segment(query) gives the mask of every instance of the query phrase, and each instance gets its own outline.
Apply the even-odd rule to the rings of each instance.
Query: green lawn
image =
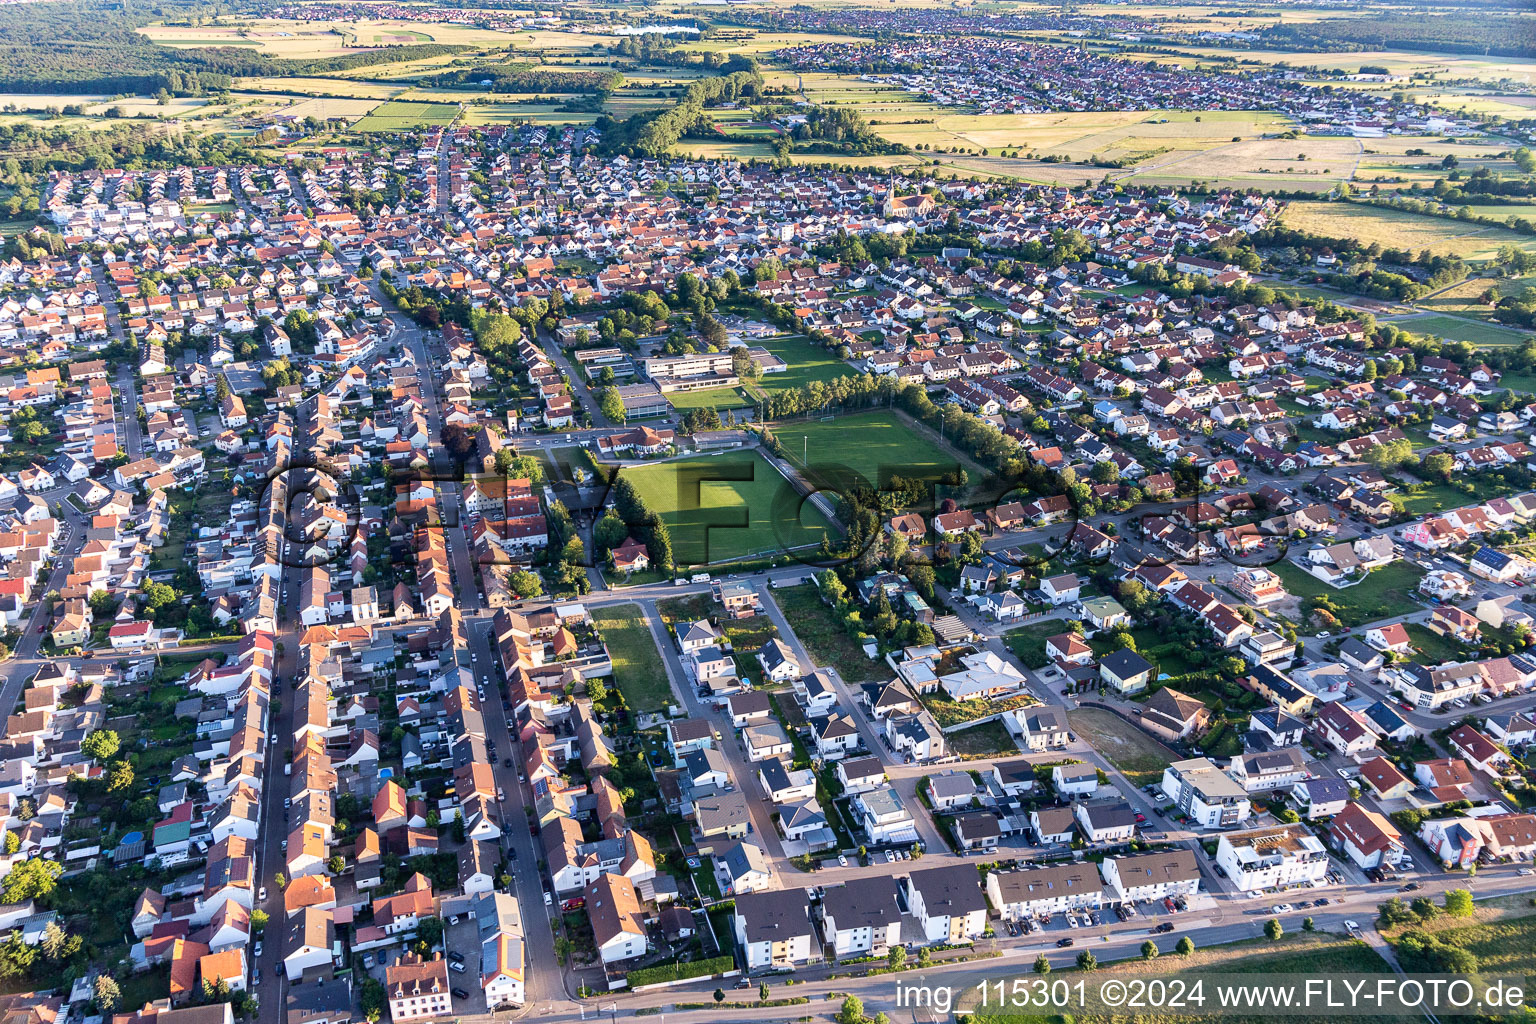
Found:
[[[1164,977],[1180,975],[1192,982],[1204,974],[1235,974],[1305,976],[1390,973],[1386,964],[1366,943],[1323,932],[1305,933],[1287,923],[1287,934],[1276,943],[1261,937],[1197,950],[1188,957],[1169,954],[1177,935],[1158,941],[1165,953],[1151,962],[1135,957],[1110,964],[1101,963],[1096,974],[1080,975],[1074,969],[1078,949],[1048,951],[1047,958],[1075,988],[1078,978],[1087,979],[1087,991],[1094,994],[1104,978],[1131,979],[1140,975]],[[1283,1019],[1305,1024],[1332,1019],[1325,1014],[1278,1016],[1216,1008],[1211,985],[1206,985],[1202,1004],[1187,1002],[1178,1010],[1127,1013],[1081,1008],[1074,1002],[1072,1015],[1026,1012],[1014,1007],[977,1006],[982,997],[975,987],[969,990],[962,1008],[973,1010],[971,1024],[1062,1024],[1065,1020],[1085,1024],[1112,1024],[1132,1020],[1140,1024],[1272,1024]],[[1413,1024],[1413,1016],[1372,1016],[1375,1024]],[[1027,985],[1036,977],[1025,965],[1016,969]],[[1002,975],[1004,1000],[1012,990],[1010,976]],[[998,992],[996,985],[989,984],[986,993]]]
[[[813,381],[827,381],[843,376],[852,376],[854,371],[833,353],[801,336],[790,336],[762,341],[755,343],[783,360],[789,367],[783,372],[763,374],[758,383],[763,390],[772,393],[799,388]]]
[[[1042,622],[1021,627],[1004,634],[1003,639],[1009,650],[1028,668],[1037,669],[1045,667],[1048,663],[1045,642],[1049,637],[1068,632],[1069,620],[1061,619],[1050,619]]]
[[[1448,483],[1419,482],[1400,489],[1405,511],[1414,516],[1453,509],[1492,499],[1505,493],[1505,488],[1499,482],[1477,474],[1460,474],[1455,477],[1458,485],[1470,486],[1470,492]]]
[[[1434,632],[1419,623],[1407,623],[1406,630],[1413,645],[1419,652],[1420,656],[1416,660],[1428,665],[1433,665],[1448,661],[1463,660],[1467,655],[1467,648],[1456,641]]]
[[[1280,576],[1287,590],[1298,598],[1327,597],[1336,611],[1342,626],[1351,627],[1419,608],[1420,604],[1414,596],[1417,585],[1425,573],[1416,566],[1400,561],[1369,573],[1364,580],[1352,586],[1338,589],[1329,586],[1288,560],[1282,560],[1269,567]]]
[[[735,388],[710,388],[693,391],[670,392],[666,396],[675,409],[682,410],[698,409],[712,407],[718,410],[751,407],[751,401]]]
[[[1507,372],[1502,375],[1500,382],[1502,386],[1512,390],[1529,394],[1536,393],[1536,373],[1528,372]]]
[[[1507,327],[1442,315],[1435,315],[1400,321],[1397,325],[1417,335],[1436,335],[1450,340],[1465,341],[1479,346],[1494,347],[1518,346],[1533,336]]]
[[[971,756],[980,757],[1015,754],[1019,751],[1019,747],[1001,720],[993,719],[984,723],[947,734],[947,741],[953,752],[963,757]]]
[[[694,565],[768,553],[819,543],[831,524],[812,504],[802,504],[797,490],[756,451],[737,451],[623,469],[649,507],[661,515],[669,530],[676,563]]]
[[[837,467],[848,467],[874,486],[892,476],[914,477],[932,481],[961,467],[974,479],[980,475],[980,469],[964,457],[943,450],[928,434],[894,412],[875,411],[818,420],[804,420],[775,426],[773,431],[793,461],[807,465],[813,470],[833,471]]]
[[[628,705],[636,711],[656,711],[674,699],[662,659],[638,604],[625,604],[593,609],[592,618],[607,644],[613,665],[615,683],[623,694]]]
[[[771,595],[792,625],[796,634],[817,663],[835,667],[843,679],[851,683],[886,681],[892,674],[883,660],[872,660],[865,656],[861,645],[846,633],[833,610],[823,603],[815,586],[811,584],[802,585],[775,591]]]
[[[1391,929],[1386,938],[1395,945],[1409,932],[1426,932],[1442,943],[1466,950],[1476,956],[1479,972],[1486,976],[1507,975],[1528,975],[1536,970],[1536,916],[1531,916],[1529,895],[1512,895],[1477,901],[1473,919],[1456,919],[1440,916],[1432,919],[1426,924],[1415,924]],[[1438,904],[1441,890],[1437,886],[1433,896]]]

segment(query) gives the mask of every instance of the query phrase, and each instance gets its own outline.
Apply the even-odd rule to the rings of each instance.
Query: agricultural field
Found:
[[[383,103],[352,127],[359,132],[390,132],[410,130],[423,127],[449,125],[458,115],[461,107],[452,103],[429,103],[393,100]]]
[[[397,97],[402,91],[403,86],[383,83],[313,76],[265,77],[245,77],[236,79],[237,88],[257,93],[268,92],[306,95],[320,97],[332,97],[383,100]]]
[[[963,467],[974,478],[980,469],[963,457],[945,450],[924,431],[899,414],[888,411],[876,411],[819,420],[806,420],[776,425],[773,431],[792,461],[815,470],[821,467],[847,466],[873,484],[892,475],[933,479]]]
[[[303,99],[283,109],[283,113],[296,118],[306,118],[312,116],[323,120],[337,118],[344,118],[350,121],[361,118],[380,105],[377,100],[328,96]]]
[[[1426,248],[1435,254],[1457,255],[1471,263],[1482,262],[1492,259],[1501,245],[1512,244],[1527,250],[1536,249],[1536,240],[1502,228],[1486,227],[1445,218],[1426,216],[1358,203],[1298,201],[1288,204],[1280,222],[1288,227],[1325,236],[1349,236],[1366,243],[1374,242],[1386,248],[1408,249],[1417,252]]]
[[[502,124],[528,123],[546,125],[581,124],[594,122],[598,115],[594,113],[574,113],[559,111],[559,103],[492,102],[488,103],[471,103],[464,106],[463,123],[470,126]]]
[[[667,523],[677,563],[690,565],[780,552],[787,548],[818,544],[831,525],[811,504],[802,504],[793,486],[756,451],[733,451],[715,455],[623,469],[649,507],[658,512]]]
[[[1492,319],[1493,306],[1483,301],[1482,296],[1491,289],[1496,289],[1500,296],[1518,296],[1525,288],[1536,287],[1536,274],[1523,277],[1502,279],[1482,277],[1469,278],[1416,301],[1415,305],[1419,308],[1445,314],[1482,319]]]
[[[1455,341],[1465,341],[1481,347],[1499,347],[1518,346],[1531,339],[1532,334],[1507,327],[1444,315],[1433,315],[1397,321],[1397,325],[1415,334],[1427,336],[1433,335]],[[1483,289],[1487,288],[1492,282],[1483,282]]]
[[[139,31],[160,45],[176,47],[205,47],[236,46],[254,49],[268,56],[317,59],[384,47],[436,43],[466,45],[506,45],[514,40],[513,34],[457,24],[389,21],[293,21],[274,19],[241,20],[227,25],[150,25]]]
[[[1386,67],[1395,76],[1422,74],[1443,75],[1453,80],[1472,79],[1493,83],[1510,81],[1527,86],[1536,86],[1536,69],[1531,62],[1501,57],[1482,58],[1449,54],[1386,50],[1326,52],[1248,49],[1224,49],[1217,47],[1182,46],[1177,50],[1188,57],[1220,62],[1233,59],[1275,66],[1355,73],[1362,66]],[[1168,54],[1129,50],[1120,50],[1125,59],[1169,60]],[[1407,90],[1418,96],[1430,92],[1419,83]],[[1116,8],[1119,17],[1133,16],[1127,8]],[[1404,89],[1398,83],[1387,88]]]
[[[962,147],[996,150],[1021,148],[1043,156],[1063,156],[1082,162],[1096,157],[1113,160],[1166,151],[1199,151],[1231,142],[1235,135],[1252,140],[1262,135],[1290,130],[1294,122],[1266,112],[1208,112],[1201,114],[1156,111],[1058,112],[1035,114],[965,114],[953,108],[937,108],[942,112],[929,123],[885,123],[872,111],[868,113],[878,133],[889,140],[915,146],[922,143],[940,151]]]

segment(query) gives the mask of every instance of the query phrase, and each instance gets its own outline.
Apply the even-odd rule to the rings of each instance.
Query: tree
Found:
[[[1314,919],[1309,915],[1302,920],[1302,927],[1303,931],[1310,932],[1314,931],[1315,927]]]
[[[149,579],[143,586],[142,593],[145,607],[151,614],[176,600],[178,596],[174,588],[167,584]]]
[[[1076,960],[1077,966],[1081,971],[1090,972],[1096,969],[1097,965],[1097,960],[1094,954],[1088,950],[1084,950],[1078,954]]]
[[[1475,910],[1471,892],[1466,889],[1455,889],[1446,891],[1444,899],[1444,908],[1447,915],[1454,918],[1464,918],[1471,917]]]
[[[21,932],[18,928],[12,931],[4,944],[0,946],[0,978],[11,979],[23,979],[29,977],[38,956],[38,949],[23,942]]]
[[[1378,469],[1387,470],[1415,459],[1411,441],[1405,438],[1375,446],[1366,453],[1366,460]]]
[[[115,731],[106,729],[95,729],[86,736],[81,742],[81,750],[94,761],[99,763],[107,761],[116,755],[120,746],[120,740],[118,735]]]
[[[896,945],[891,947],[888,954],[888,966],[893,970],[900,970],[905,966],[906,960],[906,950],[904,946],[900,945]]]
[[[538,576],[529,570],[518,570],[509,574],[507,583],[510,589],[520,597],[525,598],[537,597],[543,593],[542,584]]]
[[[1421,922],[1427,922],[1439,914],[1440,910],[1429,897],[1419,897],[1414,899],[1411,905],[1412,914]]]
[[[1448,480],[1454,471],[1455,467],[1454,459],[1450,454],[1442,452],[1436,452],[1425,457],[1422,464],[1425,473],[1443,480]]]
[[[1052,966],[1047,956],[1043,952],[1037,956],[1033,966],[1033,969],[1036,974],[1043,975],[1047,975],[1052,971]]]
[[[417,939],[426,944],[429,949],[435,948],[442,942],[444,931],[444,923],[440,917],[427,917],[418,921],[417,928]]]
[[[117,1005],[121,997],[121,990],[112,975],[102,973],[95,980],[93,991],[95,1002],[102,1011],[109,1011]]]
[[[1151,940],[1146,940],[1141,947],[1141,955],[1144,960],[1151,960],[1156,959],[1159,954],[1158,948],[1155,942]]]
[[[600,390],[597,395],[599,409],[605,417],[614,422],[622,423],[626,421],[627,416],[622,399],[616,387],[608,387]]]
[[[54,892],[58,878],[62,873],[63,866],[60,862],[39,858],[33,858],[16,863],[0,882],[0,903],[18,903],[28,900],[44,900]]]
[[[919,948],[917,959],[918,966],[924,968],[930,966],[932,959],[931,952],[927,946],[923,946]]]
[[[1277,918],[1271,918],[1264,926],[1265,935],[1272,941],[1278,940],[1283,934],[1283,927]]]
[[[49,960],[57,960],[61,958],[67,945],[68,935],[56,921],[49,921],[45,926],[41,940],[41,947],[44,954]]]
[[[497,473],[511,479],[528,479],[536,489],[544,480],[543,466],[537,456],[518,453],[509,446],[498,450],[495,456],[495,467]]]
[[[20,839],[15,833],[9,830],[5,830],[3,840],[3,851],[6,856],[13,855],[19,850],[20,844]]]
[[[341,874],[345,869],[345,861],[342,855],[336,854],[330,857],[327,863],[328,870],[334,875]]]
[[[1186,936],[1180,938],[1175,947],[1175,952],[1182,956],[1190,956],[1195,950],[1195,945],[1190,937]]]
[[[610,508],[606,514],[594,524],[592,534],[595,547],[600,556],[623,544],[629,535],[629,528],[619,516],[616,510]]]
[[[135,777],[132,765],[125,759],[120,759],[113,762],[108,773],[107,793],[121,793],[130,790],[134,783]]]
[[[864,1009],[862,1001],[859,997],[850,995],[843,1000],[836,1018],[838,1024],[864,1024]]]
[[[266,911],[259,909],[255,909],[250,912],[249,918],[250,924],[253,930],[258,933],[262,932],[268,924],[270,919]]]
[[[1378,926],[1384,928],[1406,923],[1413,919],[1413,913],[1405,902],[1400,897],[1393,897],[1378,905]]]
[[[718,1004],[724,1002],[726,994],[723,989],[717,988],[713,994],[714,1001]]]
[[[768,982],[764,982],[760,985],[759,992],[760,1001],[768,1002],[770,989]]]

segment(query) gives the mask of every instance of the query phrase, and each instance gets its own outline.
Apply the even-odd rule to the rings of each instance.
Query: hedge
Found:
[[[626,975],[630,990],[645,986],[718,974],[735,969],[734,956],[726,955],[704,960],[666,964],[632,970]]]

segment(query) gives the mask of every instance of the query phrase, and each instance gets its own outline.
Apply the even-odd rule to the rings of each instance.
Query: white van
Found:
[[[707,583],[711,582],[711,576],[708,572],[695,574],[691,578],[691,582],[696,584],[701,583]]]

